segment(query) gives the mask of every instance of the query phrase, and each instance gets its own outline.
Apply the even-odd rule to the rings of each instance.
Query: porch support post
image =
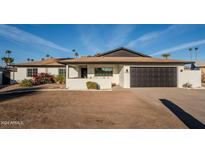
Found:
[[[66,65],[66,88],[68,88],[68,84],[69,72],[69,65]]]

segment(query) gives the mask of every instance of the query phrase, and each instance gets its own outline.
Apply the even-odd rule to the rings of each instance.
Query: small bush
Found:
[[[30,80],[27,79],[25,79],[21,81],[20,86],[23,87],[32,87],[33,85],[33,80],[29,79]]]
[[[59,75],[55,77],[55,82],[59,83],[60,84],[65,84],[65,76],[61,75]]]
[[[40,73],[34,76],[33,77],[34,83],[35,85],[46,84],[54,83],[55,82],[54,77],[54,76],[47,73]]]
[[[116,83],[112,83],[112,87],[115,87],[116,85]]]
[[[86,81],[87,88],[90,89],[99,89],[99,85],[95,82],[88,81],[87,83]]]
[[[182,87],[187,88],[192,88],[192,84],[188,83],[186,83],[182,85],[184,86]]]

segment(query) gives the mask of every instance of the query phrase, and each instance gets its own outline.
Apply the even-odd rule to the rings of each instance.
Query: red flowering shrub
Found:
[[[54,77],[54,76],[47,73],[38,73],[38,74],[33,76],[33,80],[35,85],[45,84],[54,83],[55,82]]]

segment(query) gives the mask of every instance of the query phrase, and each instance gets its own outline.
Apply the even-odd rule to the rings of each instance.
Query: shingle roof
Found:
[[[22,67],[27,66],[33,66],[31,67],[38,66],[42,66],[40,67],[45,66],[49,66],[47,67],[51,66],[49,67],[53,66],[58,67],[64,66],[64,64],[58,62],[61,60],[65,60],[70,58],[49,58],[51,59],[40,60],[42,61],[37,61],[22,63],[11,65],[14,66]]]
[[[168,60],[164,59],[155,58],[147,57],[89,57],[85,58],[85,57],[83,58],[78,58],[72,59],[62,60],[59,62],[66,64],[77,64],[84,63],[82,64],[89,63],[87,64],[92,63],[184,63],[182,64],[189,63],[194,63],[190,61],[173,60],[169,59]]]
[[[151,57],[149,56],[139,52],[135,51],[134,50],[123,47],[119,47],[119,48],[112,49],[112,50],[101,53],[99,56],[103,56],[120,50],[125,50],[132,53],[139,55],[143,57]]]

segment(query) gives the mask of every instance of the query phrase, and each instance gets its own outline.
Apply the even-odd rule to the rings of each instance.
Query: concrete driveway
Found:
[[[174,115],[188,127],[191,128],[196,128],[200,127],[205,128],[204,123],[205,125],[205,90],[203,89],[189,89],[169,88],[135,88],[127,90],[129,91],[138,97],[146,102],[156,106],[161,106],[163,103],[164,109],[166,109],[170,114]]]
[[[37,91],[22,93],[0,95],[0,127],[3,128],[193,128],[204,127],[203,123],[205,123],[205,90],[192,90],[172,88],[134,88],[132,89],[115,89],[112,91],[96,91],[98,92],[91,91],[65,91],[35,92]]]

